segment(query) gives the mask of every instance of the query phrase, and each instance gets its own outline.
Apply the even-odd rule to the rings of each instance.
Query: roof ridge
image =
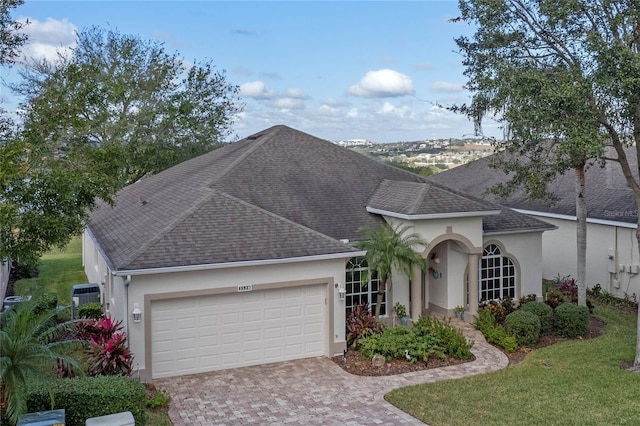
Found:
[[[420,185],[420,189],[418,193],[411,204],[409,208],[409,213],[415,213],[419,208],[430,191],[431,187],[428,182],[419,182],[416,184]]]
[[[217,177],[212,179],[205,184],[209,187],[224,178],[226,174],[235,168],[235,166],[245,159],[261,146],[274,137],[274,135],[280,131],[284,126],[278,125],[271,128],[266,131],[262,131],[252,135],[248,136],[241,140],[236,142],[237,143],[244,141],[253,141],[247,149],[235,160],[230,163]]]

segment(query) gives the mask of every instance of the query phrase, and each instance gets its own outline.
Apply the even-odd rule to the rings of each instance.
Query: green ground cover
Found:
[[[32,294],[32,288],[40,288],[45,292],[57,293],[58,297],[58,304],[68,307],[71,303],[71,289],[74,284],[88,283],[82,264],[82,242],[80,237],[73,238],[68,246],[63,249],[55,249],[43,255],[38,270],[38,277],[18,280],[14,286],[14,293],[17,295]]]
[[[392,391],[384,397],[394,405],[431,426],[444,425],[609,425],[638,424],[640,417],[640,375],[620,368],[622,362],[633,360],[635,347],[636,315],[608,306],[596,306],[595,313],[607,322],[605,333],[601,337],[590,340],[571,340],[533,351],[521,362],[498,372],[456,380],[406,387]]]

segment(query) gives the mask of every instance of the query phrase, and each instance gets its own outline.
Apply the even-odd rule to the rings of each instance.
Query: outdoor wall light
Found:
[[[346,291],[343,284],[337,283],[336,282],[335,287],[338,291],[339,300],[345,300],[346,292]]]
[[[139,304],[138,303],[134,303],[134,308],[132,312],[133,322],[137,323],[141,322],[142,316],[142,310],[139,308]]]
[[[433,253],[431,257],[431,258],[435,264],[439,264],[440,263],[440,259],[438,254],[437,253]]]

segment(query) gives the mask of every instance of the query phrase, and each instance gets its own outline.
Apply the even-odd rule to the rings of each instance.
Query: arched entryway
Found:
[[[465,284],[469,281],[469,289],[474,284],[477,292],[478,280],[478,268],[470,268],[476,272],[468,275],[468,265],[477,265],[483,248],[474,246],[468,238],[463,235],[454,233],[446,233],[431,240],[423,252],[423,256],[426,260],[426,270],[414,270],[413,281],[421,284],[412,286],[412,305],[411,314],[414,320],[421,315],[429,312],[437,314],[453,316],[455,306],[464,306],[467,315],[471,318],[477,313],[477,299],[467,299],[467,288]]]

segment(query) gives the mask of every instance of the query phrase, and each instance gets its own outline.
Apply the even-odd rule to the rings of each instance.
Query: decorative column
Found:
[[[422,276],[422,272],[420,268],[416,266],[412,266],[411,289],[411,297],[410,316],[413,321],[417,321],[422,313],[422,293],[423,289]]]
[[[476,253],[469,253],[468,257],[469,265],[468,271],[469,285],[468,292],[469,290],[469,305],[467,313],[471,316],[471,320],[477,315],[478,309],[478,294],[479,296],[478,287],[479,283],[478,276],[478,263],[479,255]],[[464,319],[468,322],[470,321],[467,318]]]

